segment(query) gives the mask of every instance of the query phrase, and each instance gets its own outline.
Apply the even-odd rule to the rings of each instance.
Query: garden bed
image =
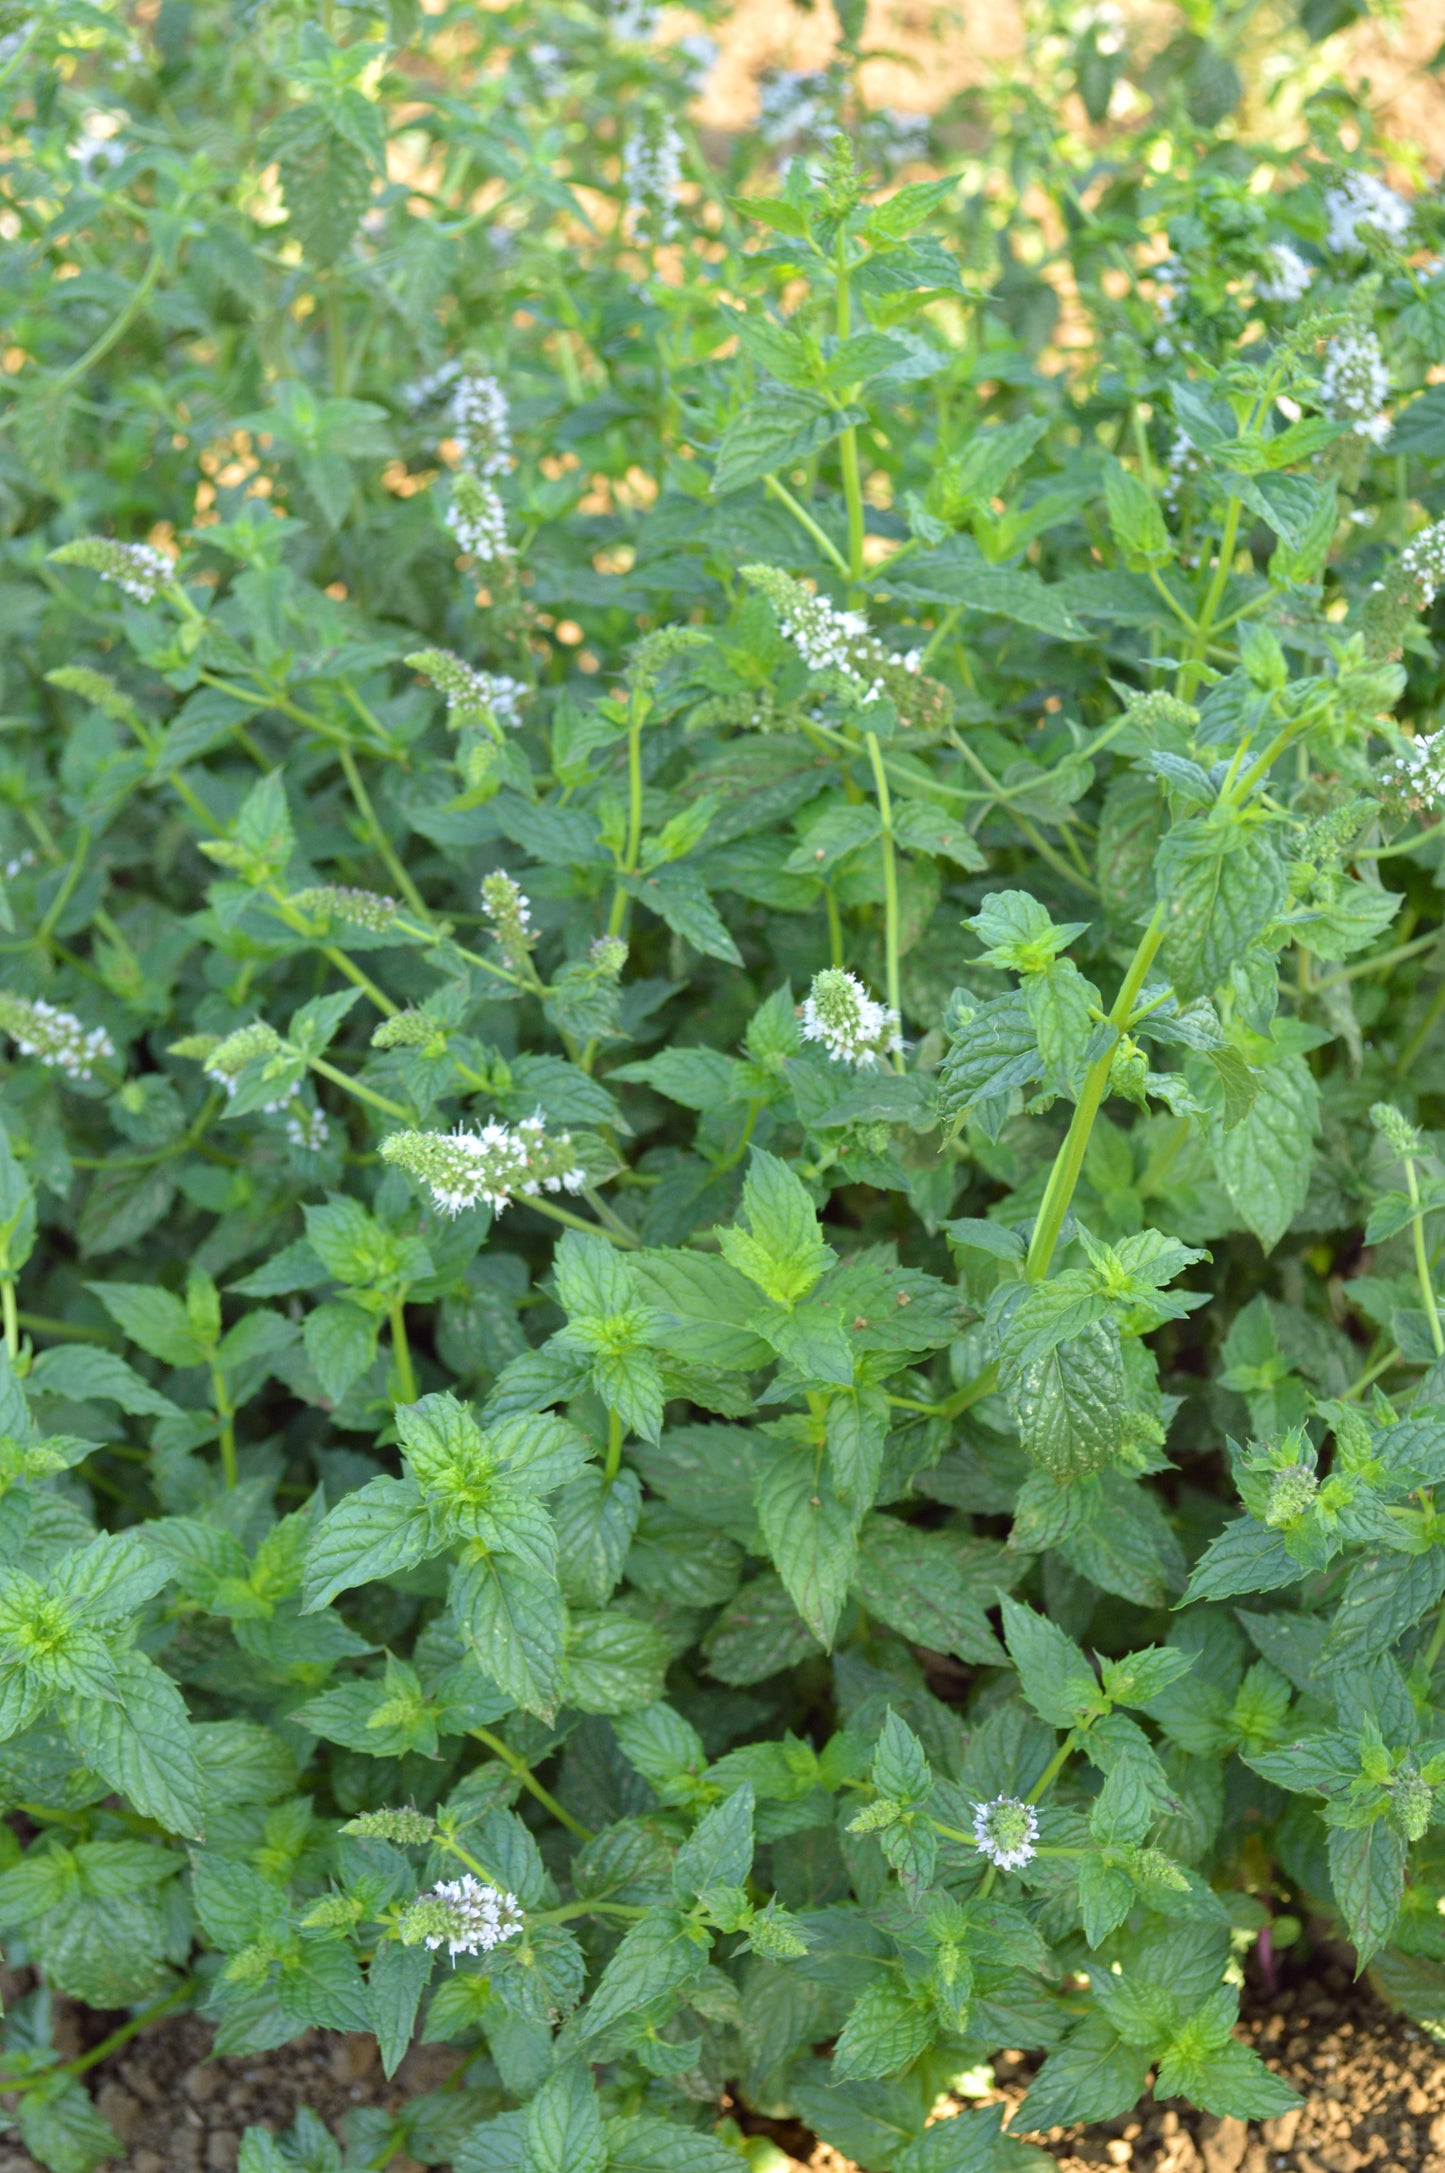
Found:
[[[1342,1960],[1316,1956],[1318,1966],[1245,2012],[1244,2035],[1305,2099],[1304,2107],[1262,2122],[1221,2119],[1177,2103],[1145,2105],[1110,2122],[1054,2130],[1042,2139],[1065,2173],[1129,2167],[1133,2173],[1391,2173],[1445,2173],[1445,2063],[1435,2042],[1350,1979]],[[159,2021],[91,2073],[96,2102],[128,2147],[118,2173],[231,2173],[247,2125],[285,2128],[307,2106],[340,2137],[346,2115],[361,2105],[393,2107],[443,2084],[458,2058],[449,2048],[416,2046],[390,2084],[383,2079],[371,2038],[317,2030],[272,2053],[211,2060],[207,2026],[189,2014]],[[786,2173],[857,2173],[850,2163],[795,2123],[747,2122],[786,2153]],[[1033,2062],[1006,2053],[995,2064],[999,2079],[996,2102],[1018,2104]],[[101,2019],[69,2006],[60,2016],[57,2034],[68,2051],[78,2051]],[[0,2173],[42,2173],[23,2148],[0,2140]],[[387,2173],[411,2173],[413,2161],[393,2157]],[[776,2160],[761,2173],[785,2173]]]

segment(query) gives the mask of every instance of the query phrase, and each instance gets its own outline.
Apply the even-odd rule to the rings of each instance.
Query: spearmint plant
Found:
[[[1330,1930],[1419,2025],[1445,2035],[1445,1412],[1441,674],[1431,624],[1445,576],[1445,213],[1375,152],[1371,116],[1338,85],[1250,144],[1248,11],[1193,11],[1164,50],[1114,16],[1052,8],[1018,81],[910,126],[863,103],[858,6],[825,73],[768,82],[762,127],[721,145],[690,118],[705,53],[640,7],[119,11],[62,0],[4,28],[0,607],[6,630],[0,817],[0,1937],[36,1983],[5,2023],[0,2077],[26,2148],[61,2173],[117,2153],[83,2076],[151,2017],[193,2006],[224,2053],[261,2054],[312,2026],[374,2033],[390,2075],[416,2036],[459,2048],[460,2084],[355,2127],[347,2164],[408,2156],[472,2173],[737,2173],[753,2116],[797,2117],[869,2173],[1023,2173],[1041,2129],[1125,2113],[1147,2089],[1245,2120],[1292,2102],[1234,2025],[1253,1959]],[[932,2111],[1002,2046],[1038,2056],[1021,2110]],[[315,2119],[246,2138],[245,2173],[340,2160]],[[54,1995],[127,2016],[79,2060],[52,2049]]]

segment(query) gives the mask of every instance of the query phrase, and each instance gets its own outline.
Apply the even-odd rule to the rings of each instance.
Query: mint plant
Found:
[[[755,2117],[797,2117],[868,2173],[1024,2173],[1043,2129],[1126,2113],[1147,2089],[1240,2120],[1283,2112],[1293,2094],[1235,2032],[1241,1988],[1293,1942],[1336,1936],[1417,2024],[1445,2033],[1445,1599],[1441,1043],[1439,672],[1430,624],[1445,571],[1445,212],[1377,156],[1369,112],[1338,88],[1253,145],[1248,13],[1196,11],[1163,51],[1054,9],[1018,85],[910,130],[862,102],[862,10],[817,78],[769,80],[760,133],[721,147],[689,117],[704,53],[656,37],[652,10],[166,9],[147,22],[63,0],[0,46],[9,330],[0,425],[7,752],[0,774],[0,1937],[37,1981],[5,2021],[0,2080],[25,2146],[56,2173],[85,2173],[118,2151],[83,2077],[153,2017],[193,2006],[224,2053],[261,2054],[312,2027],[372,2032],[391,2076],[417,2036],[459,2048],[456,2085],[348,2125],[247,2135],[243,2173],[417,2160],[475,2173],[736,2173]],[[1021,2109],[932,2110],[1004,2046],[1038,2055]],[[53,2050],[55,1995],[123,2016],[74,2059]]]

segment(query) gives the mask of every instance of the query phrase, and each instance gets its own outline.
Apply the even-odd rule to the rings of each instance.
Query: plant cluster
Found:
[[[1445,1333],[1434,1279],[1445,1227],[1442,689],[1430,621],[1445,574],[1445,203],[1379,161],[1365,110],[1334,82],[1262,148],[1246,130],[1246,10],[1200,10],[1161,53],[1094,8],[1036,23],[1031,73],[913,124],[861,104],[862,9],[845,5],[835,67],[765,84],[761,132],[722,147],[689,120],[706,41],[666,37],[643,1],[463,8],[51,4],[0,42],[0,250],[10,309],[0,385],[0,955],[0,1936],[38,1983],[4,2022],[0,2077],[14,2126],[52,2173],[86,2173],[118,2149],[82,2077],[152,2016],[194,2005],[226,2053],[262,2053],[312,2026],[374,2033],[391,2074],[417,2035],[462,2048],[457,2086],[348,2125],[247,2135],[243,2173],[419,2161],[473,2173],[737,2173],[755,2116],[798,2117],[869,2173],[1027,2173],[1038,2130],[1123,2113],[1147,2090],[1248,2119],[1293,2099],[1234,2029],[1243,1982],[1326,1924],[1423,2027],[1445,2030]],[[1005,2046],[1042,2055],[1022,2110],[936,2108]],[[78,2059],[52,2049],[52,1994],[122,2017]]]

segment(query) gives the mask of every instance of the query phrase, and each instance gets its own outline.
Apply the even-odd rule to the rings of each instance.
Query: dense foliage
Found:
[[[417,2033],[466,2048],[460,2086],[351,2123],[347,2166],[409,2158],[473,2173],[729,2173],[757,2115],[797,2116],[870,2173],[1025,2173],[1031,2130],[1123,2112],[1147,2089],[1250,2118],[1292,2097],[1232,2031],[1245,1973],[1330,1924],[1393,2001],[1445,2033],[1444,1333],[1432,1276],[1445,1225],[1437,668],[1427,615],[1445,581],[1445,204],[1382,173],[1363,108],[1335,84],[1248,146],[1246,8],[1142,52],[1101,12],[1041,24],[1029,75],[919,123],[862,108],[854,12],[832,71],[767,83],[759,135],[701,144],[686,116],[706,50],[656,38],[648,9],[185,5],[120,15],[57,0],[4,36],[0,863],[0,1301],[0,1934],[39,1981],[6,2021],[0,2072],[20,2135],[54,2173],[86,2173],[117,2145],[49,2033],[52,1990],[111,2013],[110,2036],[194,2003],[226,2052],[265,2051],[311,2026],[374,2031],[390,2073]],[[1003,2046],[1044,2055],[1021,2112],[931,2110]],[[244,2173],[341,2162],[310,2125],[246,2138]]]

